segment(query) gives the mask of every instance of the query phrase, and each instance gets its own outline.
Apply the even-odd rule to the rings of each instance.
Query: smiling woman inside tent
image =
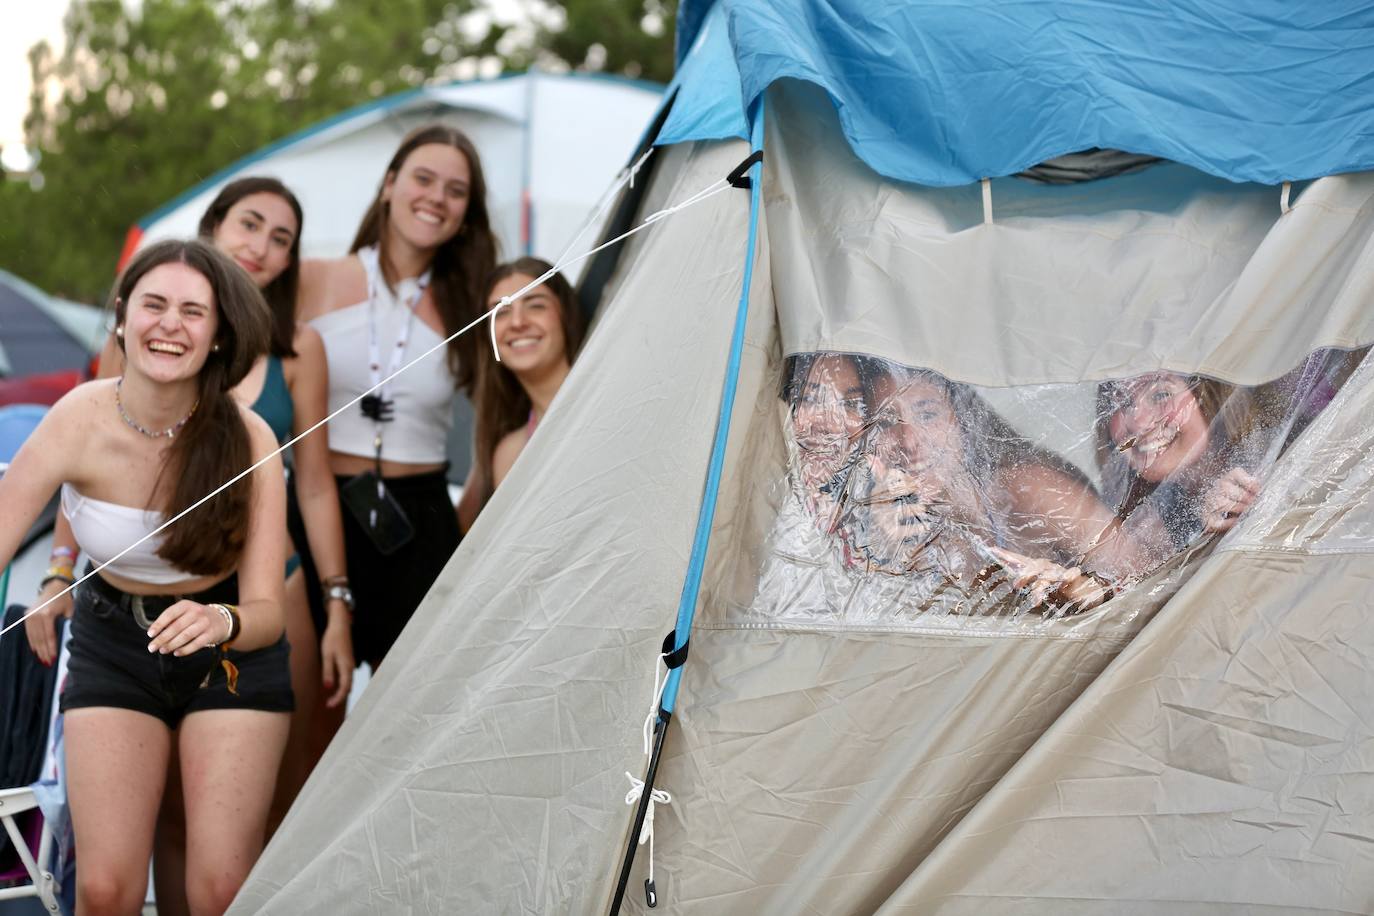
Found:
[[[446,444],[456,392],[472,390],[478,334],[460,335],[446,346],[447,359],[437,353],[385,385],[385,379],[481,314],[481,284],[495,264],[496,245],[487,210],[485,179],[477,150],[461,130],[436,123],[415,130],[404,139],[386,167],[375,198],[363,218],[347,257],[303,264],[298,317],[310,323],[322,336],[329,365],[329,410],[334,412],[375,386],[382,386],[329,425],[329,459],[343,504],[346,563],[354,599],[353,636],[357,658],[377,668],[460,541],[458,521],[446,491]]]
[[[939,373],[862,355],[820,352],[790,356],[784,371],[785,430],[790,472],[771,532],[764,541],[757,589],[746,616],[751,620],[863,623],[890,626],[983,618],[1046,622],[1092,609],[1149,578],[1179,582],[1178,567],[1191,549],[1234,527],[1260,494],[1260,474],[1347,377],[1352,356],[1321,350],[1293,371],[1255,390],[1162,371],[1099,385],[1026,386],[1018,389],[981,389],[952,381]],[[1076,420],[1086,410],[1097,411],[1092,435],[1084,435]]]
[[[173,740],[183,765],[188,843],[186,893],[195,911],[219,912],[227,907],[260,851],[275,771],[285,742],[292,700],[281,612],[285,530],[283,477],[270,428],[230,394],[268,345],[269,316],[261,295],[245,273],[206,243],[169,241],[152,245],[133,259],[115,288],[116,333],[126,358],[123,377],[83,384],[54,406],[0,482],[0,560],[7,563],[23,533],[56,489],[81,547],[102,569],[77,587],[68,681],[62,695],[69,795],[79,857],[78,910],[91,913],[136,912],[144,897],[153,832]],[[259,460],[265,461],[251,476],[206,501],[204,497]],[[70,580],[70,571],[54,570],[51,578]]]
[[[1106,500],[1126,523],[1131,534],[1155,565],[1204,534],[1229,531],[1260,492],[1260,480],[1244,464],[1258,460],[1255,421],[1247,392],[1209,379],[1166,372],[1158,372],[1099,386],[1095,435]]]
[[[874,373],[867,360],[847,354],[822,354],[795,358],[782,396],[789,402],[799,486],[807,507],[819,518],[827,518],[827,526],[835,523],[833,510],[839,505],[849,471],[857,454],[856,447],[868,416],[866,393],[873,380]]]
[[[560,273],[553,273],[547,280],[500,308],[492,315],[493,335],[502,360],[498,362],[489,348],[479,348],[475,396],[475,463],[458,508],[460,520],[466,530],[499,486],[543,418],[567,376],[586,335],[586,320],[577,304],[571,285]],[[527,256],[497,267],[486,283],[486,308],[495,308],[553,269],[547,261]]]

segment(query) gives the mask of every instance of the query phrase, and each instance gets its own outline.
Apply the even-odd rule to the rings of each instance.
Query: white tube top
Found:
[[[394,401],[392,421],[382,424],[384,460],[415,464],[437,464],[447,460],[447,439],[453,422],[454,380],[447,367],[447,348],[440,348],[387,384],[387,397]],[[328,364],[330,414],[363,393],[373,384],[369,366],[369,310],[367,300],[319,316],[309,322],[323,338]],[[415,280],[402,280],[394,293],[383,283],[377,283],[377,339],[383,378],[395,343],[409,314],[402,301],[415,285]],[[362,414],[360,405],[354,405],[330,422],[328,430],[331,451],[372,458],[375,454],[373,442],[376,423]],[[417,317],[413,322],[402,365],[408,364],[444,339]],[[358,251],[360,258],[374,252]]]
[[[68,519],[77,542],[81,548],[96,565],[101,565],[166,521],[160,513],[85,497],[69,484],[64,483],[61,488],[61,509]],[[170,585],[196,578],[193,574],[176,568],[156,554],[164,539],[160,535],[139,545],[106,568],[112,574],[150,585]]]

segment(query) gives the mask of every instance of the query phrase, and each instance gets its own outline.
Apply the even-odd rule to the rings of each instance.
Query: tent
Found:
[[[530,73],[422,87],[361,105],[298,132],[245,157],[146,216],[128,231],[123,260],[144,244],[160,238],[194,235],[202,213],[223,185],[238,177],[261,174],[279,178],[299,196],[306,216],[301,248],[305,257],[336,257],[347,251],[354,232],[400,139],[413,128],[436,119],[454,124],[468,133],[482,154],[494,227],[506,258],[530,253],[553,259],[565,248],[597,202],[597,196],[619,168],[660,100],[662,87],[650,82],[582,74]]]
[[[0,271],[0,405],[28,403],[50,404],[83,378],[104,337],[104,317],[99,309],[53,297],[7,271]]]
[[[1374,19],[1363,6],[1079,2],[962,2],[876,9],[857,0],[703,1],[679,11],[679,71],[656,131],[652,173],[619,208],[654,221],[616,254],[594,331],[557,402],[398,642],[250,876],[231,912],[596,913],[609,909],[632,831],[627,779],[646,776],[645,724],[663,734],[651,844],[639,847],[621,912],[648,912],[643,886],[652,866],[660,911],[676,913],[1358,913],[1374,907],[1373,630],[1368,626],[1374,497],[1374,309],[1374,104],[1367,90]],[[1198,537],[1083,614],[1044,613],[1001,583],[1008,610],[908,604],[915,575],[870,575],[876,554],[852,532],[880,504],[842,483],[857,516],[843,545],[796,500],[804,451],[788,374],[829,354],[867,368],[861,408],[887,377],[968,393],[992,446],[1012,442],[1104,492],[1123,454],[1167,451],[1193,414],[1174,413],[1167,442],[1116,440],[1095,463],[1095,401],[1108,393],[1109,423],[1135,410],[1136,379],[1185,377],[1233,391],[1226,404],[1280,405],[1254,426],[1259,497],[1224,536]],[[1096,148],[1143,156],[1090,182],[1046,183]],[[683,207],[761,151],[742,184]],[[661,687],[663,661],[687,642],[691,655]],[[868,559],[836,564],[840,546]]]

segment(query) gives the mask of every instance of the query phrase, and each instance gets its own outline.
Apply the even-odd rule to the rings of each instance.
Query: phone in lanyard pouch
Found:
[[[380,554],[391,555],[413,539],[414,529],[403,509],[386,487],[381,477],[372,471],[367,471],[348,480],[340,490],[341,499],[360,526],[366,531]]]

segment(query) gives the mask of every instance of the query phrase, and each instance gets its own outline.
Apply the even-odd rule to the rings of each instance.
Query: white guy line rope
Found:
[[[725,179],[720,179],[681,202],[651,214],[628,231],[576,257],[560,262],[543,275],[510,296],[504,297],[488,311],[398,369],[300,434],[285,443],[187,508],[183,510],[84,575],[51,598],[32,608],[15,622],[0,630],[1,638],[56,600],[70,593],[78,586],[216,496],[252,473],[304,438],[322,427],[363,400],[424,359],[447,346],[450,342],[494,316],[499,309],[522,297],[545,282],[561,269],[589,258],[603,250],[628,238],[668,215],[681,211],[731,187]],[[493,347],[495,343],[494,320],[492,323]]]
[[[555,262],[556,266],[563,263],[591,226],[598,223],[614,198],[627,183],[633,189],[635,177],[653,153],[655,148],[651,147],[638,160],[622,169],[602,195],[592,213],[584,222]],[[490,329],[491,343],[494,356],[498,364],[502,361],[497,344],[494,314]]]

